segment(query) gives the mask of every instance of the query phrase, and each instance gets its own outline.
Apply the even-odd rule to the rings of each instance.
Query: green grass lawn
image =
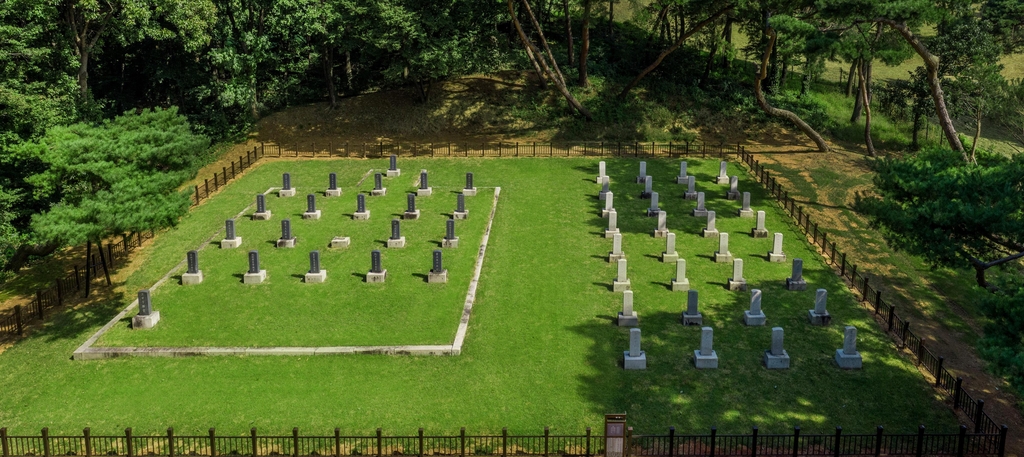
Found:
[[[699,291],[705,324],[714,328],[720,369],[700,372],[693,367],[692,354],[699,344],[699,328],[679,325],[687,294],[668,290],[675,266],[659,261],[665,240],[652,238],[657,219],[641,215],[649,201],[638,199],[637,160],[607,160],[649,366],[647,371],[623,371],[620,362],[628,344],[628,329],[613,325],[622,297],[610,290],[616,267],[606,261],[612,242],[601,235],[607,222],[598,215],[596,159],[402,159],[403,176],[389,182],[389,197],[367,200],[373,216],[364,227],[339,216],[354,207],[354,181],[370,168],[387,168],[384,160],[324,160],[268,161],[232,183],[141,252],[146,264],[128,279],[121,299],[62,314],[0,356],[0,423],[14,433],[31,433],[46,425],[54,433],[77,433],[87,425],[96,433],[116,433],[128,425],[138,433],[160,433],[171,425],[180,434],[199,433],[216,426],[219,434],[243,434],[251,427],[282,433],[295,425],[306,433],[327,433],[335,426],[347,433],[366,433],[383,426],[385,433],[452,432],[465,425],[471,432],[535,432],[552,425],[552,433],[581,433],[586,426],[599,427],[604,413],[626,412],[637,433],[658,433],[673,425],[681,432],[703,432],[716,425],[721,433],[744,432],[756,423],[763,433],[788,432],[796,424],[806,433],[829,433],[839,424],[849,433],[871,433],[878,424],[895,433],[912,433],[920,423],[935,432],[955,432],[956,419],[912,365],[898,355],[886,336],[741,167],[731,163],[729,173],[741,176],[740,191],[751,191],[753,207],[768,211],[767,229],[785,233],[788,258],[803,257],[810,290],[800,293],[783,290],[791,266],[766,261],[772,240],[749,238],[753,220],[736,217],[737,202],[724,200],[725,186],[711,183],[719,164],[714,160],[690,160],[690,169],[718,216],[719,230],[730,232],[732,254],[745,260],[747,282],[762,289],[769,326],[748,328],[741,323],[750,295],[724,289],[733,267],[711,261],[718,240],[698,237],[705,220],[688,216],[695,203],[680,198],[685,187],[672,183],[678,161],[647,160],[681,256],[687,259],[690,284]],[[292,172],[301,195],[325,187],[327,172],[338,171],[345,195],[336,201],[320,200],[325,220],[295,223],[301,247],[289,252],[270,248],[282,215],[300,213],[303,199],[270,199],[273,221],[239,223],[246,247],[230,252],[207,247],[200,257],[208,282],[188,289],[171,281],[154,293],[155,308],[167,313],[154,331],[129,332],[122,327],[109,336],[120,344],[228,340],[254,345],[426,340],[449,337],[457,324],[446,307],[456,310],[465,286],[491,193],[469,198],[471,216],[459,229],[467,242],[449,256],[451,283],[436,288],[416,276],[429,269],[429,252],[443,233],[443,215],[455,205],[452,190],[462,187],[464,171],[475,171],[477,185],[503,187],[465,345],[459,357],[376,356],[127,358],[83,362],[70,360],[71,351],[134,299],[135,290],[149,287],[261,192],[278,184],[284,171]],[[399,210],[419,168],[429,169],[436,196],[420,199],[429,218],[404,224],[413,247],[384,257],[385,266],[396,273],[383,288],[353,277],[369,267],[369,251],[387,236],[386,222]],[[348,251],[327,253],[328,283],[302,284],[308,246],[322,245],[336,232],[354,237]],[[842,343],[842,325],[857,325],[865,369],[846,372],[835,367],[832,354]],[[272,284],[244,290],[235,276],[245,270],[244,248],[263,245]],[[785,327],[791,370],[767,371],[760,362],[773,326]],[[806,315],[816,288],[828,288],[832,326],[810,327]],[[418,314],[401,297],[418,296],[436,309]],[[291,298],[250,298],[263,291],[295,295]],[[250,312],[276,306],[271,320]]]

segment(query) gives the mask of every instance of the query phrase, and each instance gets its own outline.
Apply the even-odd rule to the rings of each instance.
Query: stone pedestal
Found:
[[[666,238],[670,232],[670,231],[666,229],[664,230],[655,230],[653,234],[655,238]]]
[[[325,197],[339,197],[343,194],[341,189],[328,189],[326,190],[325,191]]]
[[[414,211],[407,211],[403,213],[403,219],[408,220],[414,220],[419,219],[421,213],[419,209]]]
[[[476,196],[477,194],[477,189],[478,188],[475,187],[471,188],[466,188],[462,189],[462,193],[466,196]]]
[[[783,350],[781,355],[772,355],[771,352],[766,350],[763,359],[766,368],[771,369],[788,369],[790,366],[790,358],[787,351]]]
[[[223,239],[220,243],[221,249],[227,249],[238,248],[242,243],[242,237],[237,237],[232,239]]]
[[[327,270],[322,270],[318,273],[306,273],[304,279],[306,283],[321,283],[325,282],[327,275]]]
[[[150,315],[137,315],[133,317],[132,322],[132,329],[148,329],[153,327],[159,322],[160,318],[160,311],[152,311]]]
[[[380,188],[382,189],[371,189],[370,194],[372,196],[385,196],[388,189],[384,188]]]
[[[794,280],[791,278],[786,278],[786,284],[787,290],[794,291],[802,291],[806,290],[807,286],[806,280],[802,279],[798,280]]]
[[[390,169],[386,171],[386,177],[391,178],[397,177],[401,175],[401,169],[397,169],[391,170]]]
[[[695,217],[706,217],[707,215],[707,210],[705,209],[699,210],[701,209],[695,209],[690,213]]]
[[[682,325],[703,325],[703,318],[701,313],[689,314],[685,311],[682,314]]]
[[[432,271],[428,272],[428,276],[427,281],[429,283],[448,283],[448,270],[446,269],[440,272],[434,272]]]
[[[717,176],[715,182],[718,184],[729,184],[729,177],[727,176]]]
[[[688,291],[690,288],[690,284],[688,278],[684,278],[684,279],[678,282],[675,278],[671,282],[671,289],[673,292],[682,291]]]
[[[730,191],[726,193],[726,199],[729,200],[738,200],[740,196],[740,192],[736,191]]]
[[[721,253],[716,251],[714,255],[716,263],[733,263],[733,256],[731,252]]]
[[[182,276],[182,285],[193,285],[202,283],[204,278],[201,269],[195,273],[184,273]]]
[[[386,242],[388,248],[404,248],[406,243],[406,239],[404,236],[397,239],[388,239]]]
[[[749,310],[745,310],[743,320],[745,325],[750,326],[764,326],[766,323],[766,316],[763,312],[758,314],[754,314]]]
[[[844,353],[843,349],[837,349],[835,355],[835,359],[840,368],[847,369],[862,369],[862,357],[859,351],[852,354],[848,354]]]
[[[660,206],[659,208],[648,208],[646,211],[646,216],[649,217],[657,217],[658,214],[661,210]]]
[[[822,326],[826,326],[830,324],[831,319],[831,315],[827,311],[821,314],[815,313],[815,310],[811,309],[813,310],[808,310],[808,315],[809,321],[811,325]]]
[[[600,190],[598,197],[599,201],[605,201],[607,197],[607,192],[602,190],[601,192]]]
[[[768,232],[766,229],[762,230],[759,230],[755,228],[756,229],[751,229],[751,236],[754,238],[767,238],[768,236]]]
[[[350,237],[333,237],[330,243],[330,248],[348,248],[350,244]]]
[[[720,233],[717,229],[711,230],[709,230],[705,228],[706,229],[702,229],[702,236],[705,238],[718,238]]]
[[[638,317],[635,311],[630,314],[632,315],[625,315],[620,311],[617,316],[617,325],[621,327],[634,327],[638,325]]]
[[[252,215],[252,220],[270,220],[272,214],[270,210],[262,212],[257,212]]]
[[[745,291],[747,287],[747,283],[746,283],[745,279],[734,280],[732,277],[727,280],[727,289],[731,291]]]
[[[675,181],[676,184],[686,184],[688,181],[688,176],[676,176]]]
[[[368,272],[366,276],[366,283],[381,283],[385,282],[387,271],[385,268],[384,270],[378,273]]]
[[[281,248],[294,248],[296,244],[297,238],[293,238],[287,239],[278,239],[276,243],[276,247]]]
[[[290,189],[280,189],[278,193],[279,197],[292,197],[296,195],[296,190],[297,189],[294,188]]]
[[[688,191],[684,193],[684,199],[689,200],[696,200],[697,198],[697,191],[691,192]]]
[[[646,355],[645,351],[640,351],[640,355],[636,357],[631,357],[628,350],[623,352],[624,362],[624,369],[629,370],[644,370],[647,368],[646,363]]]
[[[468,218],[468,211],[456,211],[454,212],[453,213],[453,219],[459,220],[463,220]]]
[[[753,210],[751,209],[743,210],[745,209],[739,209],[738,212],[739,217],[744,218],[753,218],[755,214]]]
[[[679,256],[677,252],[673,251],[672,253],[664,252],[663,251],[662,258],[662,262],[665,263],[674,263],[678,260]]]
[[[768,251],[768,257],[770,262],[779,263],[786,262],[787,258],[785,254],[776,254],[770,251],[769,253]]]
[[[694,350],[694,355],[695,367],[698,369],[718,369],[718,357],[716,351],[712,350],[710,355],[701,355],[699,350]]]
[[[603,218],[607,218],[609,214],[612,210],[608,209],[602,209],[601,212],[601,217]]]
[[[613,238],[615,234],[620,234],[620,232],[617,228],[614,230],[605,230],[604,233],[604,237],[607,238]]]
[[[302,216],[302,219],[318,220],[321,218],[322,211],[320,210],[315,210],[317,211],[309,212],[304,212]]]
[[[367,211],[359,212],[354,212],[352,216],[353,221],[354,220],[368,220],[370,217],[370,212],[368,209]]]
[[[261,270],[257,273],[246,273],[243,278],[243,284],[260,284],[266,280],[267,276],[266,270]]]
[[[459,244],[459,239],[460,238],[456,237],[452,239],[442,239],[442,245],[441,243],[442,248],[458,248]]]
[[[609,253],[608,259],[609,263],[616,263],[621,259],[625,259],[627,256],[623,253],[619,254]]]
[[[613,280],[613,292],[620,292],[631,289],[631,281],[628,279],[624,281]]]
[[[432,187],[429,187],[425,189],[417,189],[416,195],[419,197],[423,197],[432,195]]]

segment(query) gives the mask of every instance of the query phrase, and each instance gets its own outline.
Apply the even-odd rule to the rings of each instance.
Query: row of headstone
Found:
[[[790,356],[783,346],[784,338],[784,329],[780,327],[773,327],[771,333],[771,340],[769,349],[765,350],[762,359],[766,369],[790,369]],[[849,369],[862,369],[862,357],[856,347],[856,326],[845,326],[844,331],[843,348],[836,349],[834,359],[840,368]],[[719,360],[717,352],[713,348],[713,327],[701,327],[701,336],[699,349],[694,350],[694,364],[697,369],[717,369]],[[647,360],[646,353],[641,348],[641,328],[631,328],[629,332],[629,349],[623,353],[623,367],[627,370],[643,370],[647,368]]]
[[[261,194],[256,194],[256,210],[251,219],[256,220],[270,220],[272,213],[267,209],[265,196]],[[320,219],[322,212],[316,206],[315,194],[307,194],[307,210],[302,214],[302,219]],[[356,210],[351,217],[356,220],[369,220],[370,212],[366,207],[365,194],[358,194]],[[407,209],[403,214],[403,219],[419,219],[420,211],[416,209],[416,198],[419,194],[411,193],[407,195]],[[452,215],[456,219],[468,219],[468,211],[465,204],[465,194],[460,192],[457,196],[456,208]],[[226,248],[235,247],[240,243],[240,237],[237,243],[231,243],[221,246]],[[225,239],[235,239],[229,236]]]
[[[243,278],[243,284],[259,284],[267,280],[267,270],[261,268],[259,253],[256,249],[248,252],[248,269]],[[325,281],[327,276],[327,271],[320,266],[320,251],[314,250],[309,253],[310,267],[304,278],[306,283],[321,283]],[[447,269],[443,268],[442,252],[439,248],[432,252],[432,267],[428,274],[428,283],[442,283],[447,282]],[[379,250],[372,250],[371,255],[371,267],[366,278],[366,282],[384,282],[386,271],[381,264],[381,254]]]
[[[225,221],[225,237],[221,242],[221,248],[236,248],[240,246],[242,239],[235,233],[235,222],[232,218]],[[294,248],[298,239],[292,233],[290,219],[283,219],[282,224],[282,234],[275,244],[278,248]],[[449,248],[458,248],[458,238],[455,234],[455,218],[446,220],[445,236],[442,241],[442,247]],[[400,235],[399,221],[396,219],[392,221],[392,236],[388,241],[388,247],[404,247],[405,241]],[[333,248],[344,248],[350,245],[350,237],[334,237],[329,245]],[[193,279],[188,281],[202,282],[201,273],[197,280]],[[190,255],[196,252],[190,250]],[[396,240],[393,244],[390,240]]]

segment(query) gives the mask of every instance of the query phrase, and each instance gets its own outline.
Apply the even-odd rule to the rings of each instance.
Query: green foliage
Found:
[[[19,153],[24,156],[37,158],[47,165],[47,170],[28,178],[36,187],[37,196],[54,196],[59,202],[45,213],[33,217],[32,227],[39,239],[73,244],[99,239],[104,236],[172,226],[189,208],[189,193],[175,190],[193,175],[197,161],[208,145],[207,138],[192,134],[186,120],[174,110],[155,109],[121,116],[97,126],[82,124],[51,128],[41,140],[21,145]]]
[[[1007,379],[1018,392],[1024,392],[1024,280],[1018,275],[1004,275],[1000,277],[998,290],[990,294],[981,294],[977,297],[980,307],[991,321],[985,328],[984,336],[979,340],[979,350],[982,356],[990,361],[995,372]]]

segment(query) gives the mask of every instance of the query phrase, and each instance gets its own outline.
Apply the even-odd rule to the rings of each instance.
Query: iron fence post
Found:
[[[999,436],[998,451],[998,457],[1004,457],[1005,453],[1006,440],[1008,431],[1008,427],[1004,424],[1000,426]]]
[[[984,404],[985,404],[984,399],[978,399],[976,402],[975,417],[973,418],[975,425],[974,433],[981,433]]]
[[[460,457],[465,457],[465,427],[461,427],[460,430]]]
[[[174,436],[173,427],[169,427],[167,430],[168,450],[168,456],[173,457],[175,453],[174,452]]]
[[[874,454],[876,457],[881,455],[882,444],[883,438],[883,434],[884,428],[880,424],[876,429],[875,451]]]
[[[590,457],[591,453],[591,429],[590,427],[586,427],[586,444],[585,457]]]
[[[669,457],[674,457],[675,451],[675,427],[671,426],[669,429],[669,446],[668,453]]]
[[[835,433],[833,454],[835,457],[839,457],[841,454],[841,447],[842,427],[838,425],[835,429]]]
[[[503,427],[502,432],[502,457],[507,457],[507,427]]]
[[[211,427],[209,430],[209,439],[210,453],[210,457],[216,457],[216,451],[215,432],[215,428]]]
[[[83,428],[83,435],[85,446],[85,451],[86,457],[92,457],[91,431],[89,427]]]
[[[938,359],[936,371],[934,375],[936,379],[935,384],[936,387],[941,387],[942,383],[942,375],[941,377],[944,361],[944,357],[939,355]]]
[[[421,426],[418,430],[418,457],[423,457],[424,445],[424,431],[422,427]]]
[[[917,457],[921,457],[923,454],[924,435],[925,431],[925,426],[920,424],[918,430],[916,446],[915,455]]]
[[[132,429],[133,428],[129,427],[125,429],[126,447],[127,457],[134,457],[134,452],[132,434]]]
[[[751,457],[756,457],[757,453],[758,441],[758,428],[755,424],[752,429],[751,440]]]
[[[292,433],[293,443],[292,457],[298,457],[299,453],[299,431],[298,427],[293,427]]]
[[[378,427],[376,430],[376,435],[377,453],[377,457],[381,457],[382,455],[382,432],[381,428]]]
[[[340,428],[336,427],[334,430],[335,446],[335,457],[341,457],[341,445],[340,432]],[[333,143],[329,151],[333,151]]]
[[[716,443],[717,428],[714,426],[712,426],[710,435],[709,452],[709,457],[715,457]]]
[[[0,430],[0,448],[2,448],[2,457],[9,457],[10,453],[9,446],[9,441],[6,427],[2,427]]]
[[[252,456],[255,457],[259,455],[258,449],[258,445],[257,430],[254,426],[250,430],[251,442],[252,452]]]
[[[544,457],[548,457],[549,451],[549,427],[545,425],[544,430],[544,442],[543,453]]]
[[[51,445],[49,437],[48,427],[43,427],[41,431],[41,435],[43,443],[43,451],[44,457],[51,457]],[[129,448],[129,457],[132,455]]]
[[[964,448],[966,437],[967,429],[966,425],[962,424],[959,426],[959,430],[957,442],[957,457],[964,457]]]
[[[962,381],[963,381],[962,377],[957,377],[954,383],[953,405],[953,409],[956,410],[960,408],[960,403],[962,395],[961,396],[962,388]]]
[[[880,308],[882,306],[881,291],[876,289],[875,294],[875,301],[874,306],[876,310]]]
[[[901,331],[901,343],[903,347],[906,347],[907,337],[909,332],[910,320],[904,320],[903,325]]]

